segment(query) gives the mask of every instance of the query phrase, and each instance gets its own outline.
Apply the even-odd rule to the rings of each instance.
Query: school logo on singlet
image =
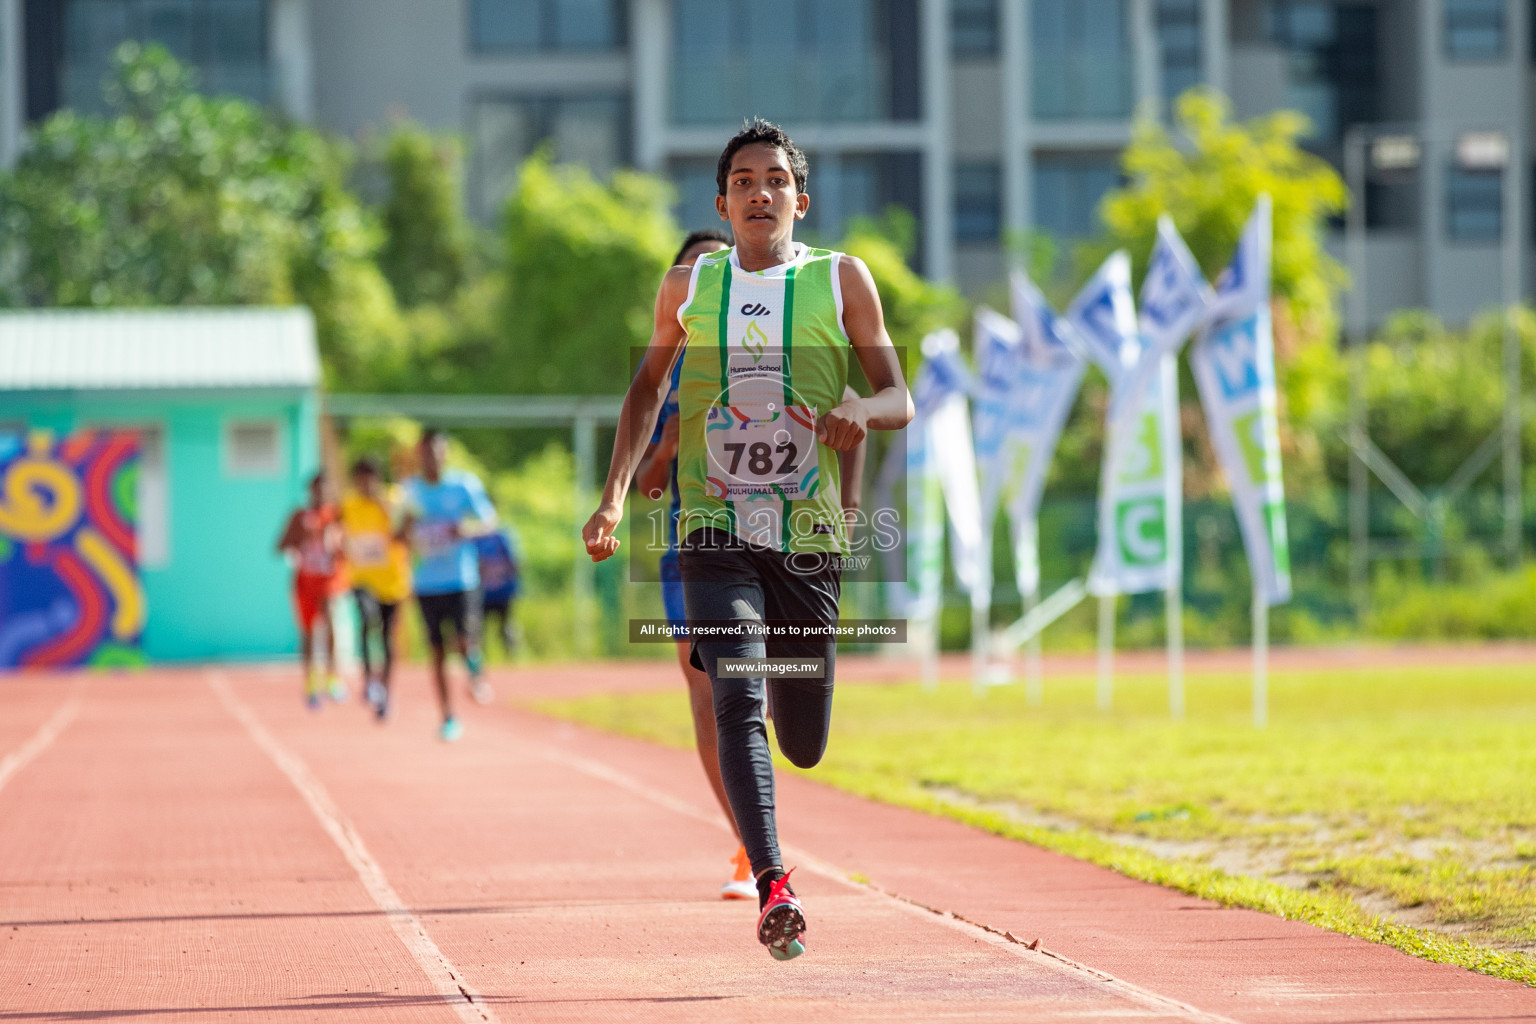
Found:
[[[745,350],[752,355],[754,363],[760,362],[767,347],[768,341],[767,334],[758,326],[757,319],[752,319],[748,324],[740,343]]]

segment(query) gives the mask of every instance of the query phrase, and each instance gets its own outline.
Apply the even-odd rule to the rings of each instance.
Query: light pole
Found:
[[[1367,328],[1365,210],[1366,150],[1372,131],[1364,126],[1351,126],[1346,132],[1344,142],[1345,177],[1350,200],[1346,216],[1346,260],[1351,278],[1347,317],[1348,349],[1347,356],[1349,481],[1349,577],[1352,602],[1358,621],[1363,621],[1368,599],[1369,551],[1369,521],[1368,470],[1364,460],[1366,417],[1364,386],[1364,359]]]
[[[1368,165],[1378,171],[1401,173],[1417,170],[1423,153],[1420,136],[1398,127],[1382,125],[1352,125],[1345,131],[1344,142],[1345,179],[1351,199],[1346,216],[1346,260],[1351,277],[1351,290],[1346,310],[1349,345],[1347,356],[1348,391],[1349,503],[1349,572],[1351,596],[1358,620],[1363,620],[1369,602],[1369,470],[1366,460],[1368,442],[1365,361],[1370,319],[1367,295],[1366,196]]]
[[[1512,568],[1518,569],[1523,559],[1523,517],[1521,375],[1521,348],[1516,316],[1522,296],[1522,231],[1524,216],[1520,176],[1526,163],[1518,156],[1523,152],[1522,137],[1517,128],[1510,136],[1504,174],[1504,252],[1502,281],[1504,305],[1502,345],[1504,385],[1503,432],[1504,544]]]
[[[1409,171],[1419,167],[1427,140],[1416,133],[1382,126],[1358,125],[1347,129],[1344,142],[1345,178],[1352,200],[1346,219],[1346,258],[1353,281],[1347,311],[1350,346],[1348,365],[1348,441],[1351,452],[1349,472],[1350,580],[1353,602],[1358,616],[1363,616],[1369,601],[1369,478],[1364,359],[1369,320],[1366,290],[1367,273],[1365,193],[1368,167],[1378,171]],[[1522,562],[1523,497],[1522,492],[1520,341],[1515,315],[1521,298],[1523,198],[1521,186],[1521,137],[1518,131],[1479,130],[1460,133],[1454,140],[1454,162],[1460,170],[1500,173],[1501,183],[1500,301],[1502,305],[1502,370],[1504,389],[1500,436],[1503,459],[1502,546],[1512,567]]]
[[[1480,130],[1463,132],[1455,141],[1455,163],[1463,170],[1500,173],[1501,183],[1501,271],[1503,408],[1501,422],[1503,494],[1503,548],[1512,568],[1518,567],[1522,559],[1523,497],[1522,493],[1520,345],[1516,316],[1521,297],[1521,263],[1523,211],[1520,177],[1524,165],[1519,156],[1522,150],[1519,131]]]

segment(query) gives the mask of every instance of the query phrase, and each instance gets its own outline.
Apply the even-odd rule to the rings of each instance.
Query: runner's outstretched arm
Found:
[[[839,261],[840,284],[844,299],[844,327],[856,356],[873,393],[869,398],[849,397],[818,420],[817,435],[823,443],[836,450],[851,450],[864,440],[869,430],[897,430],[905,427],[915,412],[903,376],[900,360],[885,327],[880,299],[872,277],[861,259],[845,255]]]
[[[458,536],[471,539],[492,533],[499,526],[497,513],[484,488],[483,482],[476,476],[470,476],[465,482],[471,503],[471,511],[469,515],[454,524]]]
[[[677,315],[686,297],[692,273],[692,267],[678,266],[668,270],[659,290],[655,308],[653,334],[639,369],[627,391],[617,427],[611,463],[601,503],[582,531],[587,551],[594,561],[602,561],[616,552],[620,542],[614,534],[622,517],[623,503],[637,465],[647,448],[669,388],[671,371],[682,350],[684,333]]]
[[[634,482],[643,494],[653,499],[660,499],[669,482],[671,462],[677,456],[680,436],[679,417],[674,416],[669,418],[662,430],[662,438],[648,447],[636,471]]]
[[[298,548],[299,540],[299,512],[291,513],[278,540],[276,547],[277,553],[282,554]]]

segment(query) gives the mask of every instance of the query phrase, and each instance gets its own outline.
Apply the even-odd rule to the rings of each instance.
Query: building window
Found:
[[[1536,204],[1532,204],[1526,215],[1530,218],[1530,241],[1536,244]],[[1527,181],[1528,195],[1536,195],[1536,164],[1531,164]],[[0,434],[4,428],[0,426]]]
[[[275,420],[234,420],[226,422],[224,429],[224,470],[228,477],[264,477],[277,475],[282,469],[280,424]]]
[[[959,164],[955,169],[955,204],[954,217],[956,241],[960,243],[983,243],[994,242],[1000,237],[1001,221],[1001,170],[995,163]]]
[[[954,56],[962,58],[988,58],[998,53],[999,13],[997,0],[951,0],[951,43]]]
[[[515,184],[519,166],[541,146],[548,145],[556,162],[585,165],[595,176],[604,177],[627,161],[627,104],[623,96],[612,94],[580,96],[496,96],[476,98],[471,104],[469,133],[472,146],[472,209],[480,219],[494,220]]]
[[[171,557],[171,509],[166,437],[164,428],[158,424],[139,428],[139,460],[136,537],[138,561],[140,568],[151,569],[167,566]]]
[[[1331,152],[1341,146],[1344,129],[1350,124],[1376,122],[1379,94],[1377,9],[1374,4],[1354,2],[1332,3],[1325,0],[1277,0],[1267,8],[1269,39],[1287,52],[1286,104],[1307,115],[1312,124],[1314,144],[1330,149],[1326,156],[1342,158],[1340,153]]]
[[[822,245],[832,245],[840,241],[854,220],[880,218],[893,207],[906,210],[920,226],[921,195],[921,155],[913,152],[861,153],[813,153],[809,154],[811,169],[810,187],[812,202],[805,223],[807,238]],[[921,252],[920,243],[913,255]]]
[[[717,228],[729,234],[729,226],[718,219],[714,200],[718,193],[716,178],[716,162],[712,160],[692,158],[672,160],[668,173],[676,193],[676,204],[673,211],[675,219],[685,232],[707,228]]]
[[[1126,0],[1033,0],[1030,7],[1032,54],[1032,101],[1034,116],[1043,119],[1104,119],[1130,116],[1133,99],[1133,65]]]
[[[1507,0],[1444,0],[1444,47],[1446,58],[1464,60],[1484,60],[1501,58],[1505,51],[1506,20],[1505,7]]]
[[[1161,94],[1170,110],[1174,100],[1184,92],[1202,81],[1202,62],[1200,0],[1157,0],[1156,14],[1159,51],[1161,63]]]
[[[101,83],[109,75],[111,55],[122,42],[130,40],[162,44],[180,60],[198,70],[199,88],[209,94],[238,96],[262,103],[269,98],[268,15],[266,0],[65,0],[60,22],[62,61],[58,68],[58,105],[84,112],[105,112]],[[37,5],[29,5],[29,17]]]
[[[1080,239],[1092,236],[1099,228],[1097,207],[1104,195],[1121,183],[1117,162],[1113,155],[1105,154],[1041,155],[1036,158],[1033,175],[1034,214],[1036,226],[1060,239]]]
[[[738,125],[745,116],[759,115],[784,123],[844,123],[854,121],[915,120],[921,117],[917,0],[788,0],[766,4],[756,0],[674,0],[671,99],[673,120],[681,124]]]
[[[623,4],[615,0],[470,0],[470,48],[475,53],[599,51],[616,49],[624,44]]]
[[[1366,183],[1365,194],[1366,227],[1373,229],[1394,230],[1407,230],[1418,227],[1420,209],[1418,180],[1413,173],[1385,174],[1373,171]]]
[[[1498,242],[1502,236],[1503,207],[1502,200],[1502,174],[1498,171],[1468,170],[1452,165],[1447,171],[1446,186],[1446,219],[1447,237],[1455,241],[1478,242]]]

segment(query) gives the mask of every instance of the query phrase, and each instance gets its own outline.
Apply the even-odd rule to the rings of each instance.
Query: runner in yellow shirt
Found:
[[[345,549],[360,617],[360,648],[366,681],[365,696],[381,722],[388,716],[391,678],[395,651],[395,616],[399,605],[411,595],[410,555],[401,534],[401,507],[394,487],[384,484],[378,462],[367,456],[354,463],[351,472],[353,488],[343,499],[340,519],[345,536]],[[382,646],[382,660],[376,675],[374,668],[371,637],[377,632]]]

